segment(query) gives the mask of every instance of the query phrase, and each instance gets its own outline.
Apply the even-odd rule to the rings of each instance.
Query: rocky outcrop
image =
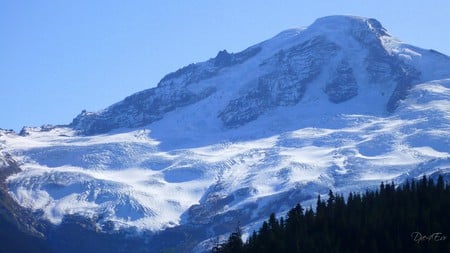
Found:
[[[126,98],[122,101],[98,113],[91,113],[84,111],[74,119],[70,126],[78,130],[82,133],[88,135],[103,133],[119,128],[130,128],[142,126],[149,124],[162,118],[168,112],[175,110],[176,108],[185,106],[199,101],[211,95],[215,91],[214,87],[207,88],[198,93],[195,93],[186,88],[180,88],[173,85],[150,89],[140,92]]]
[[[48,225],[46,222],[36,219],[32,212],[18,205],[11,197],[8,193],[8,189],[5,183],[6,178],[11,175],[20,171],[19,165],[15,162],[9,154],[0,151],[0,243],[0,252],[34,252],[38,253],[51,252],[46,242],[45,234]]]
[[[326,85],[325,92],[328,96],[329,100],[334,103],[339,103],[344,102],[358,95],[358,85],[353,73],[353,69],[349,66],[348,61],[342,60],[337,67],[333,77],[331,81]]]
[[[197,92],[192,91],[188,86],[192,84],[212,77],[218,74],[220,70],[237,64],[241,64],[258,53],[262,49],[259,47],[253,47],[236,54],[230,54],[226,50],[220,51],[216,57],[206,62],[197,64],[191,64],[173,73],[166,75],[160,82],[156,88],[145,90],[132,95],[100,112],[95,113],[84,111],[75,118],[69,126],[80,131],[82,134],[91,135],[103,133],[119,128],[130,128],[144,126],[160,119],[167,113],[181,107],[195,103],[208,97],[216,91],[216,87],[209,87]]]
[[[256,87],[250,90],[243,96],[230,101],[228,105],[220,112],[218,116],[226,127],[235,128],[254,120],[269,109],[278,106],[287,106],[297,104],[302,98],[307,88],[308,83],[312,81],[320,74],[322,65],[326,63],[326,57],[331,57],[339,50],[338,46],[324,37],[316,37],[312,39],[291,48],[286,51],[282,50],[272,57],[263,62],[259,67],[267,72],[270,72],[259,77]]]
[[[370,29],[356,29],[352,32],[352,36],[368,50],[368,55],[366,59],[366,68],[369,79],[370,82],[379,83],[393,81],[396,83],[395,88],[386,105],[386,110],[389,112],[393,112],[397,108],[399,101],[405,98],[409,89],[416,83],[420,81],[420,71],[406,64],[399,59],[398,56],[390,54],[383,46],[380,37],[387,35],[386,31],[378,21],[374,19],[368,19],[366,22],[369,28]]]
[[[262,49],[259,47],[251,47],[237,54],[229,53],[225,50],[219,52],[216,57],[202,63],[191,64],[165,76],[159,83],[158,86],[175,85],[173,84],[182,85],[189,85],[212,77],[217,75],[222,68],[229,67],[235,65],[240,64],[259,53]]]
[[[387,103],[386,106],[387,111],[392,113],[396,110],[401,100],[404,100],[408,94],[409,90],[412,88],[415,83],[419,82],[420,78],[420,72],[412,67],[399,63],[396,69],[396,76],[395,78],[396,82],[396,86]]]

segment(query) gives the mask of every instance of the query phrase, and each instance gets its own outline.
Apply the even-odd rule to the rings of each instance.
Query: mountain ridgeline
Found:
[[[381,100],[383,108],[377,108],[376,112],[387,113],[395,111],[400,100],[404,99],[413,85],[427,80],[428,76],[423,76],[411,50],[393,50],[391,45],[395,39],[391,37],[377,20],[353,17],[333,16],[320,19],[306,29],[295,32],[286,31],[270,40],[261,43],[235,54],[222,51],[214,58],[202,63],[191,64],[165,76],[156,87],[139,92],[99,112],[94,113],[84,111],[74,119],[70,126],[87,135],[104,133],[117,128],[135,128],[150,124],[161,119],[169,113],[205,100],[214,110],[212,117],[219,118],[224,128],[236,128],[255,120],[272,109],[281,106],[287,107],[295,105],[302,101],[307,93],[318,89],[323,92],[331,103],[344,103],[358,96],[370,100]],[[424,60],[443,57],[432,51],[419,50]],[[233,90],[233,95],[227,96],[224,89]],[[446,65],[450,67],[450,59],[446,59]],[[240,78],[250,73],[250,78]],[[364,92],[368,88],[372,92]]]

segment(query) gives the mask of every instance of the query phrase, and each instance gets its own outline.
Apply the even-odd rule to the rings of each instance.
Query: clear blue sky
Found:
[[[157,0],[142,1],[84,0],[70,1],[0,0],[0,128],[19,130],[23,126],[39,126],[43,124],[67,124],[82,110],[97,111],[135,92],[155,86],[164,75],[192,62],[203,61],[215,56],[219,50],[226,49],[230,52],[237,52],[289,28],[309,25],[318,17],[337,14],[347,14],[376,18],[395,36],[408,43],[425,48],[432,48],[450,55],[450,1],[396,0],[385,1],[347,0],[282,1],[226,0],[161,1]]]

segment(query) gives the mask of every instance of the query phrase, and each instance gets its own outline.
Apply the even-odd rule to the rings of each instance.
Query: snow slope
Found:
[[[450,58],[434,51],[422,49],[405,44],[388,34],[378,21],[360,17],[332,16],[319,19],[307,28],[289,30],[234,55],[224,51],[206,62],[190,65],[164,77],[157,87],[133,95],[99,112],[83,112],[67,127],[26,128],[20,136],[9,132],[0,132],[0,151],[9,153],[20,163],[23,171],[7,178],[11,196],[23,206],[42,211],[43,217],[58,225],[66,214],[81,214],[92,218],[103,231],[134,227],[143,230],[160,231],[167,228],[191,224],[204,225],[208,232],[196,239],[200,241],[228,232],[237,222],[246,227],[267,217],[270,212],[283,213],[298,202],[310,203],[319,194],[325,194],[329,190],[345,193],[377,186],[382,180],[401,180],[426,174],[450,172]],[[207,240],[197,249],[209,244]]]

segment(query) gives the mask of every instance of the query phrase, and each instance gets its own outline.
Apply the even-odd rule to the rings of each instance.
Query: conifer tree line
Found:
[[[424,176],[421,180],[406,181],[403,185],[397,186],[393,183],[381,183],[379,189],[361,194],[357,193],[350,193],[346,202],[342,195],[336,195],[330,190],[326,201],[318,197],[315,212],[311,207],[306,209],[299,204],[290,210],[285,217],[278,218],[272,213],[267,221],[264,221],[258,231],[254,231],[244,243],[241,238],[241,231],[239,227],[231,234],[225,243],[216,245],[211,251],[217,253],[269,253],[325,252],[329,253],[374,252],[450,252],[450,182],[445,183],[443,177],[439,176],[435,181]]]

